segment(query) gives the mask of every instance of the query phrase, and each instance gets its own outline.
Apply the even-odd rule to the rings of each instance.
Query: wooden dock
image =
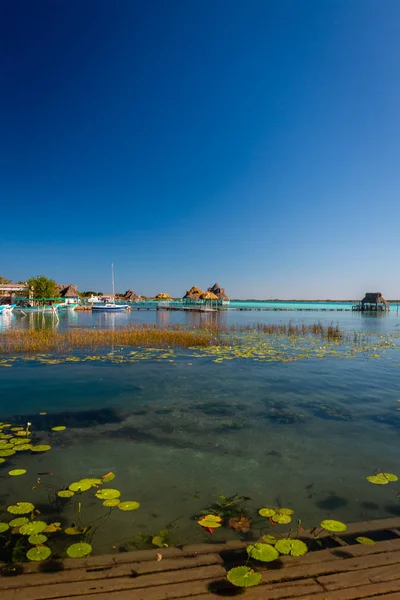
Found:
[[[400,600],[400,518],[395,518],[350,525],[346,533],[334,538],[325,535],[328,548],[311,552],[299,558],[285,556],[273,563],[258,563],[257,568],[263,579],[260,586],[243,590],[231,587],[226,580],[226,571],[233,566],[244,564],[246,543],[241,541],[212,544],[202,544],[156,550],[139,551],[79,559],[51,560],[44,563],[29,563],[22,565],[23,573],[14,577],[0,577],[0,600],[173,600],[177,599],[206,600],[240,596],[244,600],[356,600],[360,599],[389,600]],[[356,535],[366,535],[379,540],[375,545],[361,545],[355,542]]]

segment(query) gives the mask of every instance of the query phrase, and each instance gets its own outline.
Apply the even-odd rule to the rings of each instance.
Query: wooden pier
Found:
[[[388,600],[400,600],[400,517],[350,525],[346,533],[336,537],[324,536],[327,548],[310,552],[302,557],[282,557],[273,563],[257,563],[257,569],[262,575],[262,585],[244,590],[230,586],[226,579],[227,569],[245,563],[247,543],[239,540],[213,544],[202,544],[91,557],[86,559],[69,559],[22,565],[23,573],[17,576],[0,578],[0,600],[175,600],[179,599],[212,600],[239,595],[244,600],[357,600],[361,599]],[[361,545],[354,540],[357,535],[368,536],[379,541],[374,545]],[[301,537],[305,539],[310,536],[305,533]]]

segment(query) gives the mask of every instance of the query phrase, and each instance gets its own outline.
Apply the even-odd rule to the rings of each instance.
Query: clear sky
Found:
[[[388,298],[400,298],[400,0],[142,0],[2,0],[0,8],[0,274],[17,281],[41,273],[66,284],[75,283],[82,289],[110,291],[110,262],[115,262],[117,289],[151,295],[163,290],[177,296],[194,284],[204,288],[218,281],[231,297],[286,298],[357,298],[367,291],[382,291]]]

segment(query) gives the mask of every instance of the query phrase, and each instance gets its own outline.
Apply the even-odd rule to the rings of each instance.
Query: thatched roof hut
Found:
[[[65,298],[77,298],[79,297],[79,293],[76,285],[70,284],[66,286],[64,285],[58,285],[58,292],[60,297]]]
[[[388,306],[388,302],[385,300],[380,292],[376,292],[378,293],[366,293],[365,296],[361,302],[362,305],[376,305],[381,304],[387,306]]]
[[[183,298],[185,300],[199,300],[201,295],[205,293],[204,291],[200,289],[196,286],[191,286],[193,287],[186,291],[186,293]]]
[[[218,300],[219,299],[217,295],[210,291],[208,291],[201,294],[200,298],[201,300],[210,301]]]
[[[162,293],[164,292],[157,294],[155,297],[156,300],[160,300],[169,301],[173,299],[166,293]]]
[[[208,288],[208,291],[214,293],[220,301],[221,300],[229,300],[229,298],[226,293],[224,288],[221,288],[218,283],[216,283],[210,288]]]
[[[134,291],[128,290],[127,290],[124,295],[123,297],[125,300],[134,301],[139,299],[139,297]]]

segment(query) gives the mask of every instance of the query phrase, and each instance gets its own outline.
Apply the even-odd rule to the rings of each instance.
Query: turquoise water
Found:
[[[174,521],[173,542],[206,541],[210,539],[193,518],[219,494],[242,494],[250,497],[249,508],[256,520],[256,508],[267,505],[292,507],[307,526],[313,526],[326,517],[355,521],[400,514],[396,486],[373,486],[364,479],[378,469],[400,474],[397,453],[400,424],[400,357],[398,347],[378,352],[380,358],[371,359],[371,352],[351,358],[334,357],[266,363],[242,358],[215,364],[212,357],[196,357],[188,350],[164,359],[154,356],[134,362],[124,361],[128,351],[117,349],[107,360],[51,364],[15,360],[10,368],[0,368],[0,420],[9,419],[16,423],[32,422],[36,436],[53,447],[49,453],[27,456],[17,453],[0,466],[1,475],[11,468],[27,468],[27,475],[0,482],[1,504],[31,499],[51,519],[46,488],[31,490],[38,473],[53,472],[41,479],[60,487],[83,477],[95,477],[114,470],[117,477],[111,486],[120,489],[123,499],[140,501],[140,509],[130,514],[114,511],[106,524],[92,539],[95,553],[109,552],[142,534],[152,535]],[[2,329],[33,327],[113,327],[131,323],[150,322],[165,326],[177,323],[192,325],[209,321],[246,325],[258,322],[335,322],[345,330],[365,332],[373,345],[381,335],[396,334],[400,323],[396,313],[369,316],[348,312],[333,314],[228,311],[217,315],[185,314],[163,311],[135,311],[118,315],[66,314],[56,324],[51,316],[29,315],[26,319],[10,315]],[[76,518],[74,505],[65,506],[62,517],[66,525]],[[213,540],[238,535],[225,529],[213,532]],[[103,506],[91,503],[89,514],[100,517]],[[67,425],[67,430],[58,434],[50,432],[54,425]]]

